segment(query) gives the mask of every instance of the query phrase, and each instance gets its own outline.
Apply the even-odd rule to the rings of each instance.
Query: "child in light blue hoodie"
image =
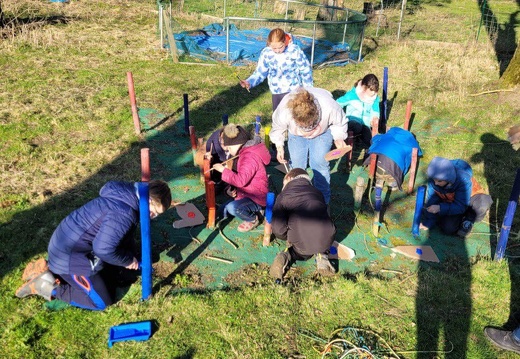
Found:
[[[370,147],[372,137],[371,124],[373,117],[379,120],[380,114],[379,104],[380,99],[377,93],[379,89],[379,82],[377,77],[373,74],[368,74],[362,79],[358,80],[353,88],[344,95],[336,100],[344,109],[349,122],[348,126],[348,130],[353,132],[355,136],[359,136],[362,142],[364,148]]]

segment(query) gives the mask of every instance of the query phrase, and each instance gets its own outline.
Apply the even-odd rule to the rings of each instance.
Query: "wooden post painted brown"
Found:
[[[141,151],[141,181],[144,182],[149,182],[151,178],[150,170],[149,149],[150,148],[142,148]]]
[[[409,179],[408,190],[408,194],[410,194],[413,192],[417,167],[418,161],[418,148],[413,148],[412,151],[412,157],[411,161]]]
[[[410,130],[410,122],[412,107],[412,100],[408,100],[407,103],[406,109],[404,126],[403,128],[408,131]]]
[[[135,92],[134,85],[133,76],[131,72],[127,72],[127,78],[129,94],[131,104],[131,108],[134,125],[135,132],[138,136],[139,135],[141,131],[140,126],[140,121],[138,113],[138,109],[137,109]]]

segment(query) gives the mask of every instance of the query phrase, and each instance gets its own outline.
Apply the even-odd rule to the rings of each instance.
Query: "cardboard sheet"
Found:
[[[399,246],[392,248],[392,251],[402,254],[410,258],[430,262],[436,262],[436,263],[440,262],[437,256],[433,250],[431,246]]]

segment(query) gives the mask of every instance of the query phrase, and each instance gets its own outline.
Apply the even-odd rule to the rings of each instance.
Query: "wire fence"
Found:
[[[207,0],[195,1],[173,0],[172,1],[158,1],[159,13],[159,27],[162,47],[167,34],[163,29],[169,25],[176,32],[181,31],[185,33],[195,30],[182,25],[176,19],[185,14],[197,14],[208,22],[221,23],[227,35],[225,58],[229,62],[231,53],[239,50],[240,44],[229,40],[230,27],[235,31],[249,31],[261,28],[269,28],[280,27],[302,41],[310,42],[310,47],[307,51],[312,64],[319,46],[332,48],[336,44],[342,45],[345,51],[340,51],[334,55],[327,55],[326,64],[338,64],[347,61],[361,61],[362,45],[367,17],[359,11],[337,6],[338,0],[333,1],[333,5],[323,5],[318,2],[304,2],[292,0],[225,0],[213,1]],[[170,14],[170,23],[165,22],[162,13],[165,11]],[[322,66],[324,61],[319,61]]]

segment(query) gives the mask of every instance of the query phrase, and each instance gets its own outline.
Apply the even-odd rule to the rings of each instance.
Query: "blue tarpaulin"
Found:
[[[200,30],[183,32],[174,35],[179,55],[186,55],[203,60],[220,61],[226,61],[226,33],[222,25],[216,23],[207,26]],[[253,30],[238,30],[235,25],[230,25],[229,36],[229,61],[235,65],[245,65],[251,62],[257,62],[260,53],[266,45],[267,36],[271,30],[266,28],[261,28]],[[350,47],[348,43],[334,43],[330,41],[321,39],[316,39],[315,44],[313,64],[318,65],[334,60],[336,65],[342,65],[348,63],[350,59],[357,59],[357,53],[353,54],[349,53]],[[304,51],[310,61],[312,48],[312,39],[305,37],[293,37],[293,41]]]

